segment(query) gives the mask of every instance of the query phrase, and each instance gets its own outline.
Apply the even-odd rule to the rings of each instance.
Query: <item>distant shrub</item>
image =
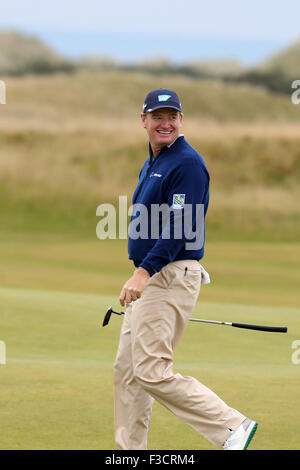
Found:
[[[263,86],[270,90],[274,92],[278,92],[287,94],[291,94],[291,79],[280,71],[267,72],[249,71],[243,73],[236,77],[231,77],[226,80],[240,82],[244,82],[248,83],[252,85],[256,85]]]

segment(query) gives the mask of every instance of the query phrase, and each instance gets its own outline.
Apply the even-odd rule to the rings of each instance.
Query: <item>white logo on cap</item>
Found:
[[[167,101],[170,97],[171,99],[171,95],[159,95],[158,97],[158,101]]]

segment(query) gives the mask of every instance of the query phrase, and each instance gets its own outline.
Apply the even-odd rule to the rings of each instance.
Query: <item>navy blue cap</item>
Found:
[[[172,108],[182,113],[181,103],[177,94],[172,90],[161,88],[150,91],[146,97],[143,106],[143,113],[147,113],[163,108]]]

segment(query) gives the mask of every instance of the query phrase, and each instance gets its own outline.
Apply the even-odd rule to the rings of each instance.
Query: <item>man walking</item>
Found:
[[[183,332],[196,303],[205,272],[199,261],[204,256],[204,223],[209,201],[209,174],[203,158],[191,147],[180,132],[183,119],[182,107],[177,94],[173,90],[157,89],[150,92],[146,97],[141,115],[142,124],[149,138],[149,156],[140,172],[139,181],[133,196],[133,207],[139,208],[132,215],[128,245],[129,257],[135,265],[134,273],[123,286],[120,295],[120,304],[127,307],[121,331],[119,346],[114,366],[115,422],[115,440],[120,449],[146,449],[153,402],[155,399],[218,447],[230,450],[246,449],[257,427],[257,423],[248,419],[238,411],[230,407],[213,392],[193,377],[173,373],[173,351]],[[135,232],[138,226],[145,235],[138,237]],[[157,207],[165,208],[165,212],[158,216]]]

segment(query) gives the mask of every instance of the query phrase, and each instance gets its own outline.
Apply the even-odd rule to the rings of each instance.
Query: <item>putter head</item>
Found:
[[[112,312],[113,311],[112,306],[110,306],[107,311],[104,318],[102,326],[104,327],[105,326],[109,323]]]

